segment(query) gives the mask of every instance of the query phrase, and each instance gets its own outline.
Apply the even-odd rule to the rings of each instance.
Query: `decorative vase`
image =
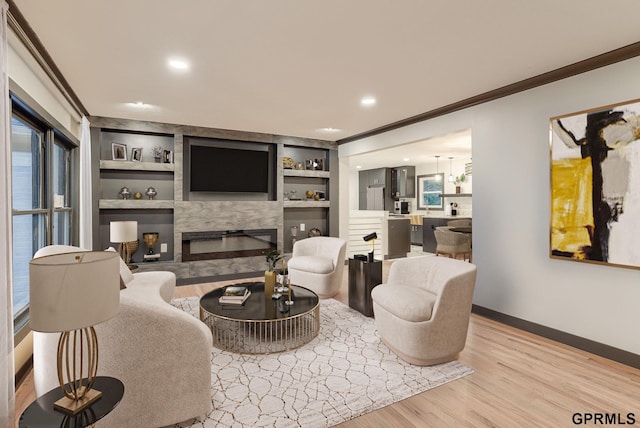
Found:
[[[265,270],[265,281],[264,291],[266,300],[270,301],[274,292],[275,287],[277,278],[277,274],[275,270]]]
[[[460,194],[461,192],[461,186],[456,186],[455,188],[456,194]]]

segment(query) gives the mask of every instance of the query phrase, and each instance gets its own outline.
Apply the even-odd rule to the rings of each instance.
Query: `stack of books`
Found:
[[[224,291],[222,296],[218,299],[220,304],[229,305],[242,305],[248,298],[251,295],[251,291],[247,287],[241,286],[227,286]]]

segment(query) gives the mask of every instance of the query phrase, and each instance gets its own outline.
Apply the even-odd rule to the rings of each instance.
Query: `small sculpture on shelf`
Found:
[[[138,192],[136,192],[136,194],[135,192],[133,196],[134,198],[134,199],[138,200],[142,199],[142,193]]]
[[[317,228],[311,228],[308,233],[308,237],[312,237],[321,236],[321,231]]]
[[[147,255],[146,253],[143,258],[145,262],[154,261],[159,260],[161,254],[154,254],[154,247],[158,241],[159,237],[159,233],[155,232],[149,232],[147,233],[143,233],[143,240],[148,249]]]
[[[131,193],[128,187],[125,186],[121,188],[119,192],[120,197],[125,200],[129,199],[131,195]]]
[[[156,189],[153,187],[148,187],[145,193],[147,196],[149,200],[153,200],[157,193]]]
[[[284,157],[283,160],[283,168],[286,169],[292,169],[294,165],[294,161],[292,158],[288,157]]]

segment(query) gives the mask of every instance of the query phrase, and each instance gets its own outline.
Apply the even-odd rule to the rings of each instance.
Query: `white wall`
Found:
[[[635,330],[640,323],[640,270],[549,259],[550,198],[549,117],[640,98],[640,59],[636,58],[554,83],[380,135],[339,146],[339,157],[343,157],[397,144],[468,128],[472,130],[473,184],[474,260],[479,269],[474,304],[634,353],[640,354],[640,337]],[[346,212],[341,209],[341,226]],[[340,192],[347,197],[351,192]]]
[[[64,98],[63,96],[51,81],[45,74],[14,34],[10,32],[8,39],[9,44],[8,57],[8,67],[9,77],[14,81],[36,101],[42,107],[67,130],[78,139],[79,137],[79,127],[80,117]]]

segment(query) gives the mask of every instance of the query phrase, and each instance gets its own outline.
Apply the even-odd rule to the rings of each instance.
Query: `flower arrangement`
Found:
[[[455,182],[456,186],[458,186],[465,181],[465,175],[464,173],[455,178]]]

